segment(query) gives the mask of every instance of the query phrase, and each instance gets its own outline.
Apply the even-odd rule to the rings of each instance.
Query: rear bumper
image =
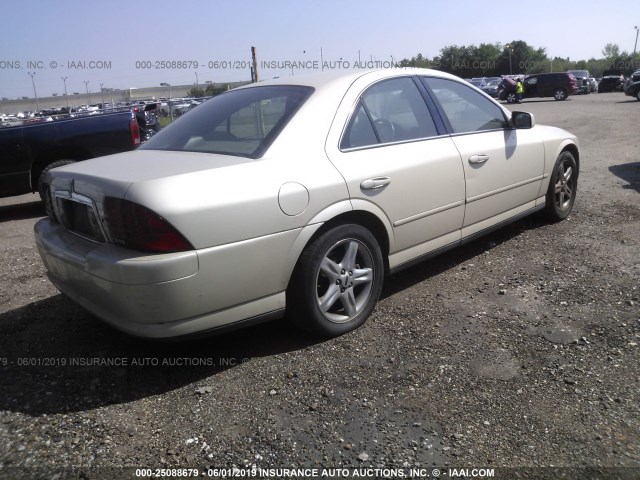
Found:
[[[101,319],[120,330],[132,335],[150,338],[180,337],[216,329],[267,315],[274,316],[284,311],[285,303],[284,289],[273,283],[264,282],[254,287],[250,278],[243,281],[241,277],[248,274],[246,267],[239,265],[235,272],[226,267],[229,263],[246,256],[247,242],[205,250],[164,254],[140,254],[112,245],[95,244],[69,233],[61,226],[45,218],[36,223],[34,228],[37,248],[46,267],[49,279],[58,289]],[[256,249],[256,244],[250,244],[247,248]],[[268,238],[262,246],[268,249]]]

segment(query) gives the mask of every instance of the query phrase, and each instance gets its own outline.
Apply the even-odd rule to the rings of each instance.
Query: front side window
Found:
[[[159,150],[182,151],[224,154],[258,158],[263,154],[282,129],[313,91],[311,87],[295,86],[262,86],[230,91],[207,101],[155,135],[140,148],[146,150]]]
[[[437,78],[425,78],[421,78],[430,88],[445,114],[454,133],[464,133],[500,129],[506,128],[508,124],[500,107],[481,94],[465,85],[453,80]]]
[[[382,81],[370,87],[362,95],[358,103],[344,134],[340,145],[342,149],[359,147],[378,144],[412,140],[425,138],[437,135],[437,131],[430,113],[421,94],[412,79],[407,77]]]

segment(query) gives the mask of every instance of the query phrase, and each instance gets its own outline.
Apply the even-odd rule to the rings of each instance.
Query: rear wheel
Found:
[[[64,159],[55,161],[46,166],[39,175],[37,184],[38,190],[39,195],[44,204],[45,209],[46,213],[50,216],[52,212],[51,207],[51,200],[50,196],[48,192],[48,187],[44,182],[44,180],[49,171],[55,168],[75,163],[75,160]]]
[[[564,219],[571,213],[575,200],[577,190],[578,168],[574,157],[570,152],[566,151],[560,154],[556,162],[550,181],[546,196],[545,214],[551,221],[559,221]]]
[[[566,99],[567,98],[567,94],[565,90],[560,88],[559,88],[554,91],[554,99],[558,101],[561,101]]]
[[[287,300],[290,320],[302,328],[312,333],[330,337],[341,335],[357,328],[365,322],[372,312],[381,292],[384,270],[382,256],[379,245],[370,231],[359,225],[353,224],[344,224],[336,227],[322,234],[307,247],[300,259],[290,282]]]
[[[507,103],[515,103],[517,99],[516,94],[512,92],[508,93],[507,92],[506,99]]]
[[[638,89],[638,92],[636,94],[636,98],[639,102],[640,100],[640,89]]]
[[[58,160],[51,163],[44,168],[40,174],[37,181],[38,191],[42,200],[44,200],[43,193],[44,179],[49,171],[55,168],[71,164],[76,162],[75,160],[65,159],[61,159],[63,160]]]

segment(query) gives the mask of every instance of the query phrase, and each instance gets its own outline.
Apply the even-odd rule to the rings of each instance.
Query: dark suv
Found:
[[[545,73],[531,75],[526,77],[523,82],[524,91],[523,98],[544,97],[552,97],[558,100],[564,100],[570,95],[578,94],[579,90],[576,79],[571,73]],[[515,83],[505,80],[502,82],[499,97],[500,100],[505,100],[509,103],[514,103],[516,98],[515,91]]]
[[[527,76],[523,82],[524,90],[523,98],[540,97],[552,97],[556,100],[564,100],[570,95],[575,95],[580,91],[575,77],[569,73],[544,73]]]
[[[629,79],[629,83],[627,85],[625,89],[625,94],[629,96],[635,97],[636,99],[640,101],[640,69],[639,71],[634,72]]]

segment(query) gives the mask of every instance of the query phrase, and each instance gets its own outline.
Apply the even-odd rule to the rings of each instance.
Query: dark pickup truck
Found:
[[[135,113],[130,110],[73,117],[50,121],[43,121],[17,126],[0,128],[0,198],[39,191],[39,180],[49,169],[76,161],[132,150],[140,143],[140,132]]]

